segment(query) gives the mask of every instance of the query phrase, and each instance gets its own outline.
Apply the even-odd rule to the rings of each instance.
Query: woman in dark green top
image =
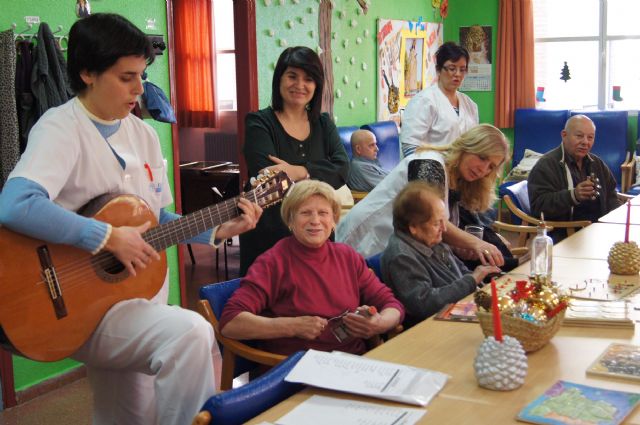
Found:
[[[326,182],[336,189],[345,184],[348,175],[349,159],[340,140],[336,127],[328,114],[321,114],[322,93],[324,84],[324,73],[320,59],[314,51],[306,47],[299,46],[285,49],[279,58],[274,73],[272,84],[272,106],[247,115],[245,122],[245,141],[243,149],[249,175],[254,176],[267,169],[277,172],[283,170],[294,182],[310,178]],[[277,207],[265,210],[255,229],[242,235],[240,239],[240,274],[244,275],[249,267],[258,256],[290,233],[281,219]]]

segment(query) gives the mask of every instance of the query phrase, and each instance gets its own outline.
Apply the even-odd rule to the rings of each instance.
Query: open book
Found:
[[[364,357],[338,352],[328,353],[309,349],[287,376],[285,380],[289,382],[301,383],[322,388],[374,397],[422,406],[427,405],[434,396],[443,388],[449,377],[443,373],[399,364],[370,359]]]

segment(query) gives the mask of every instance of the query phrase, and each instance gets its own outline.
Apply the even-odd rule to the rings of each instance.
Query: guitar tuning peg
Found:
[[[251,186],[255,186],[255,185],[257,181],[255,177],[251,177],[250,180],[250,184]]]

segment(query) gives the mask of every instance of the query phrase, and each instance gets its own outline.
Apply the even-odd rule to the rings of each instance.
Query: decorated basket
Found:
[[[532,352],[538,350],[547,344],[556,333],[560,327],[564,318],[565,311],[562,310],[552,318],[546,321],[539,323],[533,323],[524,319],[501,313],[502,327],[503,334],[511,336],[517,339],[522,345],[526,352]],[[481,328],[485,336],[493,336],[494,332],[492,313],[478,309],[477,314]]]

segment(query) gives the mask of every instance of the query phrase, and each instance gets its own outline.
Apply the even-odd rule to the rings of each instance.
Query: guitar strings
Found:
[[[237,216],[232,214],[232,210],[237,210],[237,201],[238,197],[213,205],[191,214],[153,228],[144,233],[146,242],[152,245],[156,242],[169,240],[176,243],[188,239],[185,234],[184,227],[191,231],[196,230],[195,235],[202,233],[199,229],[200,222],[204,222],[207,212],[211,223],[213,220],[212,214],[214,206],[218,215],[218,219],[222,218],[221,224]],[[77,282],[79,278],[84,278],[84,273],[89,270],[93,270],[94,267],[100,267],[105,266],[114,261],[118,261],[114,255],[107,251],[103,251],[92,257],[85,258],[68,263],[56,268],[56,273],[60,286],[68,290],[72,289],[80,284],[84,283],[84,281]],[[262,198],[262,196],[271,190],[259,187],[251,191]],[[163,225],[174,223],[175,228],[169,231],[163,231]],[[175,227],[175,221],[182,220],[185,222],[185,226],[180,227]],[[45,284],[44,280],[40,280],[34,285]],[[205,226],[203,231],[214,226]],[[177,237],[180,232],[183,238],[181,239]],[[224,210],[220,211],[220,204],[222,204]],[[248,195],[248,192],[242,195]]]

